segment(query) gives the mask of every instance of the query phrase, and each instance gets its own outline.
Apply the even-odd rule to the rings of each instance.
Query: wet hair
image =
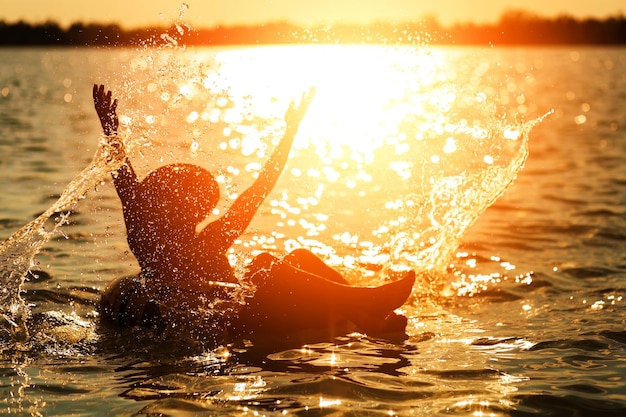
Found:
[[[142,201],[146,202],[150,205],[150,209],[157,211],[173,222],[198,222],[204,219],[217,204],[219,200],[219,186],[213,175],[205,169],[191,164],[180,163],[163,166],[149,173],[141,182],[139,186],[140,197]]]

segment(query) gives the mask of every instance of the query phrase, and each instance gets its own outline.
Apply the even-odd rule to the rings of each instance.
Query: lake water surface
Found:
[[[12,415],[497,415],[624,415],[626,403],[626,48],[396,48],[353,46],[288,46],[184,50],[0,49],[0,239],[5,239],[44,212],[45,233],[17,239],[22,245],[3,253],[0,346],[0,412]],[[81,174],[98,148],[100,130],[91,99],[92,83],[105,83],[120,100],[121,130],[139,174],[175,160],[196,163],[218,173],[225,207],[249,184],[282,133],[281,117],[289,102],[313,84],[318,94],[299,132],[287,169],[245,236],[234,246],[230,259],[237,270],[258,250],[280,253],[302,246],[313,250],[358,285],[378,284],[398,271],[414,268],[420,277],[403,312],[409,320],[407,341],[377,339],[353,332],[331,340],[310,339],[236,341],[195,346],[136,330],[121,333],[100,327],[94,309],[100,292],[110,280],[139,271],[126,243],[121,208],[102,159],[96,158],[94,170]],[[84,188],[69,189],[69,217],[48,210],[78,175]],[[36,253],[21,299],[16,297],[22,259],[12,255]],[[29,315],[23,326],[30,336],[16,330],[22,307]]]

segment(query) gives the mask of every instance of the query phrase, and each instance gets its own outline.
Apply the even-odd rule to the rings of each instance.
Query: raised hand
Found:
[[[312,102],[315,95],[316,91],[315,87],[311,87],[309,90],[302,94],[299,104],[292,100],[287,110],[284,118],[287,125],[287,129],[297,129],[299,125],[307,111],[310,104]]]
[[[93,93],[94,105],[102,126],[104,134],[107,136],[112,136],[116,134],[119,125],[119,121],[116,113],[117,103],[117,99],[112,101],[112,92],[110,91],[104,92],[104,85],[100,85],[94,84],[93,89]]]

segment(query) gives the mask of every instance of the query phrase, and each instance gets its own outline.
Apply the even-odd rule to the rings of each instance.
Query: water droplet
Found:
[[[455,152],[457,148],[456,145],[454,138],[450,137],[446,139],[446,142],[443,149],[444,153],[449,154]]]

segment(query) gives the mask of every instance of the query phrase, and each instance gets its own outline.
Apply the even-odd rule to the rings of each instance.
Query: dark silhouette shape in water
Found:
[[[413,270],[400,280],[378,287],[353,287],[337,272],[308,250],[298,248],[281,259],[264,252],[250,262],[243,284],[253,284],[254,290],[244,303],[238,302],[233,295],[240,286],[226,255],[227,250],[245,230],[282,173],[299,126],[314,96],[314,89],[303,95],[299,104],[291,103],[285,115],[286,129],[284,136],[263,167],[254,183],[239,196],[225,214],[202,229],[196,228],[219,202],[219,187],[214,177],[203,168],[188,164],[174,164],[160,167],[139,181],[129,160],[112,175],[115,187],[122,204],[129,246],[142,270],[138,276],[120,278],[110,283],[101,298],[100,311],[103,322],[125,327],[140,325],[163,328],[174,327],[183,328],[201,338],[208,332],[226,332],[230,338],[257,334],[283,334],[312,329],[326,329],[339,333],[347,322],[369,335],[405,333],[406,318],[393,312],[408,300],[416,277]],[[123,152],[123,145],[118,138],[117,100],[112,100],[112,93],[94,84],[93,94],[94,102],[105,135],[113,148]]]

